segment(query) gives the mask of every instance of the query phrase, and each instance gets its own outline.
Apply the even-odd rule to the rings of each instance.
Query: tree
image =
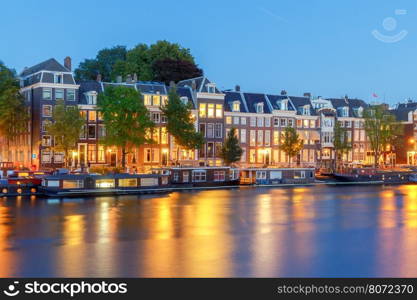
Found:
[[[231,128],[231,129],[222,147],[220,154],[220,156],[224,161],[226,165],[230,165],[236,162],[240,161],[241,157],[243,153],[243,149],[239,146],[239,141],[236,135],[236,128]]]
[[[66,168],[68,164],[69,153],[76,148],[79,137],[81,133],[82,127],[85,123],[84,119],[81,115],[79,110],[77,106],[66,106],[63,100],[59,100],[54,108],[53,115],[53,122],[49,122],[46,127],[47,132],[54,137],[55,142],[53,147],[53,151],[64,152],[64,164]]]
[[[336,121],[334,129],[333,143],[335,154],[334,169],[337,170],[338,168],[338,162],[343,159],[343,154],[347,154],[352,147],[351,148],[351,143],[348,139],[348,137],[347,130],[343,127],[342,127],[340,122]]]
[[[202,134],[196,131],[194,118],[191,113],[191,105],[188,103],[183,103],[177,93],[175,88],[171,88],[168,95],[168,103],[162,107],[162,111],[167,119],[167,131],[175,138],[176,144],[188,150],[200,148],[204,142],[204,138]],[[177,147],[177,159],[179,156],[179,147]]]
[[[377,168],[382,154],[386,153],[387,149],[392,147],[396,139],[401,133],[402,129],[401,125],[396,120],[395,116],[388,111],[384,105],[375,105],[368,108],[364,111],[365,127],[365,131],[368,137],[370,144],[371,149],[374,154],[374,167]]]
[[[298,134],[294,128],[287,126],[284,131],[284,135],[281,147],[282,150],[287,154],[289,163],[291,164],[290,159],[295,156],[301,151],[303,147],[303,143],[302,139],[300,139]]]
[[[152,68],[154,75],[154,80],[168,84],[172,81],[177,82],[186,79],[198,77],[202,76],[203,74],[202,70],[200,69],[192,62],[184,60],[177,60],[166,58],[167,59],[158,60],[153,63]]]
[[[125,168],[126,164],[126,157],[131,147],[136,146],[138,147],[146,143],[153,143],[152,139],[148,138],[148,133],[153,130],[154,124],[151,120],[147,109],[144,104],[142,96],[139,92],[132,88],[124,86],[111,86],[106,88],[104,92],[99,94],[98,103],[98,109],[102,114],[103,120],[106,130],[106,135],[102,141],[105,145],[112,146],[116,146],[121,148],[122,158],[122,167]]]
[[[126,60],[126,55],[127,51],[125,46],[120,45],[110,48],[106,48],[99,51],[95,59],[87,59],[80,63],[79,67],[74,70],[76,80],[79,81],[91,80],[95,80],[98,74],[101,73],[103,81],[111,81],[113,73],[113,67],[116,62]]]
[[[118,75],[125,77],[129,75],[137,74],[139,80],[148,81],[156,80],[159,75],[154,72],[153,67],[155,62],[167,59],[178,61],[187,62],[195,66],[194,59],[188,48],[184,48],[176,43],[172,43],[163,40],[149,46],[142,43],[129,50],[124,46],[116,46],[112,48],[100,50],[95,59],[87,59],[80,63],[79,67],[75,71],[76,81],[96,79],[97,74],[100,73],[104,81],[114,81]],[[175,79],[167,79],[167,82]]]
[[[7,147],[7,152],[9,152],[10,142],[15,141],[17,137],[27,132],[28,128],[29,117],[28,110],[23,97],[20,93],[19,88],[19,82],[14,71],[8,68],[0,61],[0,134],[5,139]]]

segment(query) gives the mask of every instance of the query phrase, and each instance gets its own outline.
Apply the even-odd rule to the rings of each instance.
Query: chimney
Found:
[[[65,57],[64,61],[64,65],[67,69],[71,71],[72,70],[71,57],[67,56],[68,57]]]
[[[121,83],[122,81],[122,76],[120,75],[119,74],[116,78],[116,83]]]
[[[102,75],[99,73],[98,72],[96,79],[97,82],[101,82],[102,80]]]
[[[238,92],[240,92],[240,85],[236,85],[235,87],[235,91]]]
[[[191,87],[193,91],[197,91],[195,90],[197,89],[195,80],[192,80]]]
[[[287,91],[285,90],[281,90],[281,93],[280,94],[284,96],[285,95],[287,95]]]
[[[307,97],[311,98],[311,93],[310,92],[306,92],[302,95],[305,97]]]
[[[137,82],[138,80],[137,74],[135,72],[133,75],[133,82]]]

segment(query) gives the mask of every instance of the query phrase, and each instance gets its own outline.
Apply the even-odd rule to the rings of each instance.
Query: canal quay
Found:
[[[417,277],[417,185],[344,185],[338,186],[316,185],[306,187],[267,187],[174,192],[160,195],[135,195],[68,198],[4,197],[0,199],[0,276],[6,277],[250,277]]]

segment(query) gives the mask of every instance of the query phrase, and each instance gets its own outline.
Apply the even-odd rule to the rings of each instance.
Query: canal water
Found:
[[[233,190],[217,190],[174,193],[165,195],[54,199],[0,198],[0,276],[117,277],[277,277],[320,276],[335,277],[364,277],[417,276],[417,185],[386,186],[326,186],[283,188],[245,188]]]

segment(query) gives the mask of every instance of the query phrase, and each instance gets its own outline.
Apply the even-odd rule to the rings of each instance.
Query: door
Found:
[[[112,152],[110,155],[110,165],[113,167],[117,166],[116,165],[117,160],[117,156],[115,152]]]
[[[78,165],[81,166],[85,166],[86,164],[87,148],[87,144],[78,144]]]

